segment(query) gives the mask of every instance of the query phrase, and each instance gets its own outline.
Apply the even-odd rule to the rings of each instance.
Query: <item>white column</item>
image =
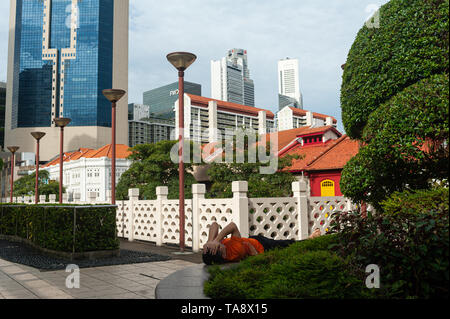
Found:
[[[46,195],[40,195],[39,198],[39,203],[45,203],[46,201]]]
[[[333,118],[331,117],[327,117],[326,120],[326,126],[333,126]]]
[[[201,200],[205,198],[206,188],[205,184],[193,184],[192,187],[193,200],[192,203],[192,223],[193,227],[192,231],[193,247],[193,252],[199,252],[200,248],[200,235],[201,237],[200,228],[200,204]]]
[[[135,209],[135,202],[139,200],[139,191],[138,187],[133,189],[129,189],[128,193],[129,199],[129,210],[128,223],[127,227],[129,231],[129,234],[128,239],[130,242],[134,241],[134,235],[135,217],[134,219],[135,213],[134,215]]]
[[[307,193],[308,189],[306,181],[302,179],[301,181],[293,182],[292,186],[292,190],[297,201],[298,213],[298,218],[299,232],[298,239],[301,240],[307,239],[309,236],[309,223],[308,200],[308,195]]]
[[[258,119],[259,135],[263,135],[267,133],[267,115],[265,111],[259,111],[258,114]]]
[[[313,113],[311,112],[307,112],[306,115],[306,126],[312,126],[314,123]]]
[[[233,221],[237,226],[243,238],[249,236],[249,220],[248,199],[247,195],[248,189],[248,181],[236,181],[232,183],[233,198],[233,202],[232,217]]]
[[[156,202],[157,213],[155,217],[156,219],[156,245],[158,246],[162,246],[163,242],[163,214],[162,210],[163,208],[163,200],[167,200],[168,192],[168,187],[164,186],[156,187],[157,203]]]
[[[210,101],[208,104],[208,108],[209,128],[208,127],[209,135],[209,143],[213,143],[218,141],[217,130],[218,130],[217,117],[217,102],[215,101]]]

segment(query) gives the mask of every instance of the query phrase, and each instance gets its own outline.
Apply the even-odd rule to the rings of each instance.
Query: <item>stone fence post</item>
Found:
[[[46,203],[46,195],[40,195],[39,198],[39,203]]]
[[[298,240],[303,240],[308,238],[310,234],[309,233],[309,221],[308,202],[307,185],[306,181],[302,180],[301,181],[293,182],[292,186],[292,190],[297,202],[298,212],[298,219],[299,231]]]
[[[139,194],[140,192],[138,188],[132,188],[134,189],[129,189],[128,193],[129,199],[129,214],[128,223],[127,227],[129,231],[129,235],[128,239],[131,243],[132,242],[134,241],[135,225],[135,202],[139,200]]]
[[[248,189],[248,181],[236,181],[232,183],[233,200],[232,217],[233,221],[237,226],[243,238],[244,237],[249,237],[249,203],[247,195]]]
[[[56,203],[56,198],[57,198],[56,194],[50,194],[49,197],[49,202],[52,203]]]
[[[155,217],[156,221],[155,229],[156,237],[156,245],[158,246],[162,246],[163,242],[163,201],[168,199],[168,187],[164,186],[161,186],[156,188],[156,193],[157,197],[156,204],[156,209],[157,213]]]
[[[193,184],[192,187],[193,200],[192,201],[192,229],[193,251],[198,253],[200,250],[200,235],[201,237],[200,230],[200,201],[205,199],[206,187],[204,184]]]

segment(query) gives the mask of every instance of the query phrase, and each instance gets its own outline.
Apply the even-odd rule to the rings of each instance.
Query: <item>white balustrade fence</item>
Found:
[[[308,195],[307,185],[305,181],[294,182],[292,185],[293,197],[275,198],[247,198],[248,182],[239,181],[232,184],[233,198],[217,199],[205,199],[206,187],[202,184],[193,185],[193,199],[185,199],[185,234],[186,246],[192,247],[195,252],[199,251],[207,241],[210,225],[216,221],[222,228],[232,222],[237,225],[243,237],[261,235],[275,239],[293,239],[300,240],[308,238],[315,229],[320,229],[323,235],[330,226],[332,213],[349,211],[355,208],[351,201],[343,197],[312,197]],[[129,200],[117,201],[117,236],[131,241],[137,240],[153,242],[157,245],[170,244],[179,244],[179,200],[168,200],[168,187],[156,187],[157,200],[139,200],[139,189],[129,189]],[[78,194],[64,194],[63,199],[64,203],[81,204]],[[14,202],[31,204],[35,201],[33,196],[14,198]],[[90,203],[96,203],[96,193],[88,195]],[[56,203],[56,195],[49,195],[49,203]],[[40,196],[40,203],[46,202],[45,196]],[[8,198],[3,202],[9,202]]]
[[[210,225],[216,221],[222,228],[233,221],[238,227],[243,237],[261,235],[275,239],[293,239],[300,240],[308,238],[315,229],[320,229],[322,233],[326,232],[330,224],[332,214],[336,212],[350,211],[353,207],[350,201],[343,197],[309,197],[307,193],[307,186],[305,181],[292,183],[294,197],[274,198],[247,198],[248,186],[247,182],[234,182],[232,187],[233,193],[233,198],[218,199],[205,199],[206,187],[202,184],[193,185],[193,198],[185,200],[185,231],[186,245],[192,247],[197,253],[207,241]],[[117,226],[118,236],[130,240],[140,240],[153,242],[158,245],[179,243],[179,200],[167,200],[168,192],[168,187],[157,187],[157,200],[138,200],[140,190],[132,188],[129,192],[129,201],[118,201],[117,220]]]

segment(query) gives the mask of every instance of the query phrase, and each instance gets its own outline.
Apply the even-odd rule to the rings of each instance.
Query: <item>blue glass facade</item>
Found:
[[[72,118],[71,126],[111,126],[110,104],[102,94],[102,89],[112,88],[113,68],[113,46],[114,0],[77,0],[77,22],[74,26],[71,22],[73,0],[17,0],[15,55],[16,59],[14,66],[16,79],[13,91],[13,127],[48,127],[52,125],[52,119],[61,116]],[[47,26],[44,20],[50,18],[48,33],[44,33]],[[51,5],[50,11],[45,11],[47,4]],[[50,16],[46,17],[46,12],[50,12]],[[75,35],[70,31],[76,29]],[[50,39],[44,39],[46,34]]]

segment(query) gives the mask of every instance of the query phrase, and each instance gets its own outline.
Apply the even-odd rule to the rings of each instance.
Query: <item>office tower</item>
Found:
[[[250,72],[248,68],[248,64],[247,51],[242,49],[232,49],[228,51],[227,56],[218,61],[211,61],[211,96],[215,99],[250,106],[255,106],[254,82],[250,78]]]
[[[302,95],[300,91],[299,76],[299,63],[298,59],[292,59],[286,58],[278,62],[279,95],[279,110],[281,110],[286,106],[290,106],[301,109],[303,108],[303,101]]]
[[[178,81],[170,84],[147,91],[143,93],[143,104],[149,106],[150,110],[151,116],[159,118],[164,119],[174,120],[175,114],[174,105],[178,98]],[[202,89],[200,84],[185,81],[185,92],[191,94],[198,95],[202,96]]]
[[[0,150],[5,149],[4,140],[5,119],[5,112],[6,92],[6,83],[2,82],[0,82]]]
[[[111,142],[111,104],[102,94],[102,89],[117,88],[128,90],[128,22],[129,0],[10,0],[10,26],[6,112],[6,145],[20,145],[23,152],[34,152],[35,142],[29,133],[36,130],[48,133],[42,141],[41,156],[43,162],[54,156],[54,146],[59,144],[59,130],[55,127],[54,118],[67,117],[73,120],[65,131],[65,150],[74,150],[82,147],[98,148]],[[124,144],[128,143],[127,95],[117,104],[117,144]]]

